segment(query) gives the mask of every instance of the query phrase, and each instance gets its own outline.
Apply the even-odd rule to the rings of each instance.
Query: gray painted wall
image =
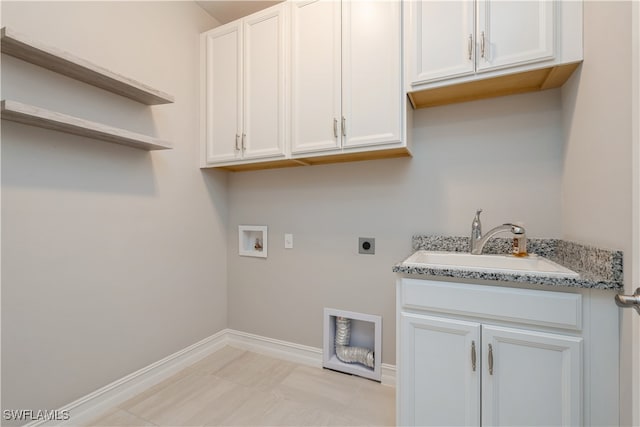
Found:
[[[563,238],[624,251],[625,282],[631,291],[631,273],[632,255],[632,191],[631,42],[631,1],[596,2],[589,1],[584,3],[584,63],[562,90],[564,132],[567,143],[564,159],[562,210]],[[631,400],[632,377],[628,374],[638,362],[631,359],[631,342],[630,317],[635,315],[632,310],[623,310],[620,316],[628,316],[613,333],[619,333],[622,341],[621,352],[616,348],[609,348],[609,353],[620,357],[621,377],[609,376],[600,378],[600,390],[592,390],[593,394],[620,386],[620,425],[632,425],[631,415],[633,406],[638,403]],[[603,399],[619,398],[604,394]],[[597,425],[599,420],[592,420]]]
[[[630,173],[628,68],[628,29],[621,25],[629,11],[624,4],[585,2],[585,64],[564,89],[414,111],[414,158],[229,174],[198,170],[198,34],[218,24],[191,2],[2,2],[2,23],[177,96],[177,104],[150,108],[3,56],[2,96],[172,140],[175,150],[150,154],[123,147],[2,122],[2,408],[56,408],[227,327],[239,330],[321,348],[323,306],[383,315],[383,362],[395,364],[395,277],[390,267],[410,253],[412,233],[467,235],[475,208],[482,206],[485,229],[506,221],[523,221],[531,237],[560,237],[626,250],[630,249]],[[269,225],[269,259],[238,257],[238,224]],[[376,256],[356,255],[357,236],[376,237]],[[283,250],[283,233],[294,233],[294,249]],[[620,44],[608,42],[613,35]]]
[[[218,24],[193,2],[2,2],[2,24],[174,95],[176,104],[148,107],[2,55],[2,96],[171,140],[176,149],[152,153],[7,122],[2,122],[2,406],[13,409],[55,409],[227,327],[226,276],[227,191],[225,173],[202,173],[198,168],[198,34]]]
[[[523,221],[531,237],[561,237],[561,188],[563,148],[560,91],[549,91],[414,111],[413,132],[414,158],[373,161],[231,174],[229,178],[229,234],[228,238],[229,298],[229,328],[322,348],[322,316],[324,307],[383,315],[383,362],[395,364],[395,277],[390,268],[411,253],[411,235],[417,233],[468,235],[476,207],[484,207],[483,222],[485,229],[510,221]],[[269,226],[269,256],[267,260],[238,256],[238,230],[240,224]],[[376,238],[376,255],[357,255],[358,236]],[[284,250],[284,233],[294,233],[294,249]]]

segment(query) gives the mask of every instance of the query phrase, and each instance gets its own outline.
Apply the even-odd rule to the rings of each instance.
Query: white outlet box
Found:
[[[268,241],[267,226],[239,225],[239,255],[246,256],[266,258],[267,256]]]

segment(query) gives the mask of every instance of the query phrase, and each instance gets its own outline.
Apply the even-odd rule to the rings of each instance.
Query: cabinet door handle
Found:
[[[494,364],[493,353],[493,349],[491,344],[489,344],[488,347],[488,354],[489,374],[492,375],[493,375],[493,368]]]
[[[242,149],[243,151],[246,150],[246,145],[245,141],[246,139],[246,135],[244,132],[242,135]]]
[[[333,128],[334,138],[337,138],[338,136],[337,124],[338,122],[336,118],[334,118],[333,123]]]
[[[239,144],[239,140],[240,136],[241,135],[237,134],[235,136],[235,150],[238,151],[240,150]]]
[[[471,33],[468,38],[468,59],[471,60],[472,58],[473,37]]]
[[[342,131],[342,135],[346,137],[346,120],[344,116],[342,116],[342,121],[341,125]]]
[[[472,341],[471,350],[471,355],[472,371],[475,372],[476,370],[476,348],[475,341]]]
[[[481,58],[485,58],[485,33],[483,30],[481,33],[481,47],[480,45],[481,51]]]

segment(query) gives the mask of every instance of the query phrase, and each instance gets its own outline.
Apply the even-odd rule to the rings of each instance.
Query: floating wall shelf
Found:
[[[41,108],[9,100],[4,100],[0,103],[2,119],[81,136],[92,138],[145,150],[160,150],[173,148],[169,143],[149,136],[139,134],[122,129],[51,111]]]
[[[47,46],[15,32],[4,26],[0,31],[1,41],[1,52],[75,79],[147,105],[165,104],[174,102],[173,96],[126,77],[120,75],[59,49]]]

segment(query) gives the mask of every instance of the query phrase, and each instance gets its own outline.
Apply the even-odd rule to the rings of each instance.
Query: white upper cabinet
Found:
[[[284,155],[287,131],[286,110],[286,78],[287,74],[286,51],[286,7],[276,7],[250,16],[244,20],[244,47],[243,122],[244,141],[243,152],[244,158],[254,158],[280,156]]]
[[[205,82],[206,87],[204,116],[205,124],[205,150],[203,164],[213,164],[240,158],[240,135],[242,131],[241,92],[241,81],[242,57],[241,53],[242,35],[240,21],[216,29],[204,34],[205,59],[206,63]]]
[[[553,60],[555,56],[555,30],[556,22],[555,17],[557,2],[548,0],[525,1],[479,0],[477,4],[477,29],[476,34],[479,51],[477,66],[478,71],[498,69],[503,67],[548,60]]]
[[[292,2],[292,20],[293,24],[292,53],[292,152],[305,152],[340,148],[341,104],[341,5],[340,1],[324,0]]]
[[[352,1],[342,2],[342,115],[345,119],[343,131],[343,144],[345,148],[402,142],[402,114],[405,100],[402,95],[401,18],[401,5],[399,1]]]
[[[413,105],[417,108],[558,87],[566,81],[582,60],[582,2],[577,0],[416,0],[407,2],[409,11],[405,16],[405,48],[407,53],[406,90]]]
[[[293,136],[292,153],[329,152],[344,151],[352,148],[388,144],[403,145],[403,107],[401,43],[401,3],[396,1],[378,1],[364,0],[346,1],[316,0],[293,2],[292,61],[292,116]]]
[[[447,78],[472,74],[475,70],[475,4],[473,0],[466,1],[420,1],[413,3],[414,19],[413,25],[414,32],[412,36],[416,41],[413,59],[410,69],[410,79],[412,83],[425,82]]]
[[[205,47],[205,82],[206,87],[204,165],[216,164],[245,159],[284,157],[287,141],[286,79],[287,74],[286,50],[287,8],[279,5],[202,34]]]
[[[406,100],[404,90],[403,47],[403,2],[396,0],[290,0],[202,34],[201,40],[203,96],[201,104],[202,129],[201,167],[219,167],[234,171],[410,156],[406,137]]]

